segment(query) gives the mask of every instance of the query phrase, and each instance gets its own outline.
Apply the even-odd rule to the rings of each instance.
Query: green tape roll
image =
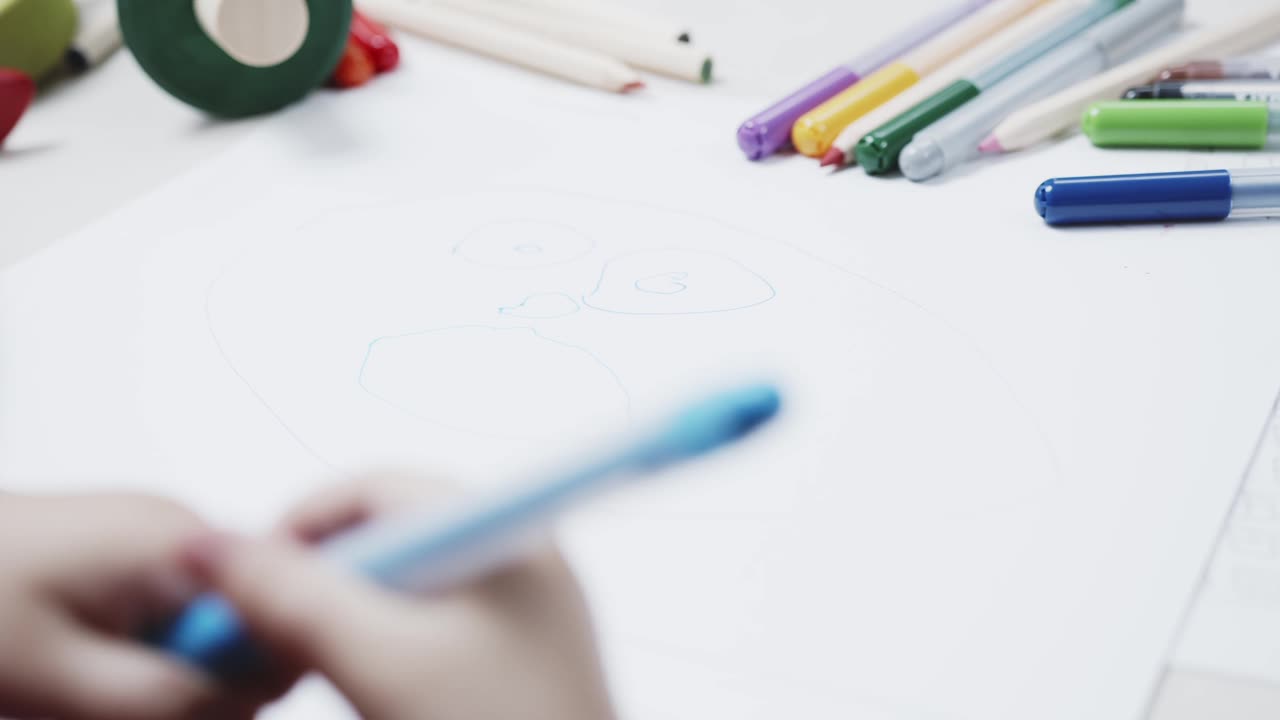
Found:
[[[77,25],[77,10],[72,0],[0,0],[0,66],[19,70],[33,78],[40,78],[60,63],[74,36]]]
[[[347,42],[352,11],[352,0],[305,0],[309,15],[305,38],[296,52],[281,63],[265,67],[247,65],[234,58],[205,32],[192,0],[118,0],[119,17],[126,44],[144,70],[159,85],[176,98],[214,115],[225,117],[242,117],[274,111],[298,100],[325,81],[341,57]]]

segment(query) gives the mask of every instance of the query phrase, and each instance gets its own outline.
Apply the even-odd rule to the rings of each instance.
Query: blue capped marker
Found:
[[[1156,223],[1186,221],[1212,221],[1236,218],[1280,216],[1280,169],[1267,168],[1064,178],[1051,179],[1041,184],[1035,194],[1035,208],[1048,224],[1056,226],[1087,224],[1127,223]]]
[[[759,384],[719,394],[691,406],[661,426],[568,472],[537,480],[493,496],[463,499],[457,505],[371,523],[342,534],[323,544],[319,550],[330,559],[394,590],[435,593],[464,584],[517,558],[561,512],[591,496],[631,478],[651,474],[745,438],[778,414],[781,398],[776,388]],[[234,608],[222,597],[210,594],[195,599],[170,626],[153,638],[157,646],[222,678],[242,678],[263,668],[267,661],[255,648]]]

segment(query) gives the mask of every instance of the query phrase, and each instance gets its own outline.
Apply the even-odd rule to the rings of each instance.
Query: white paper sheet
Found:
[[[1172,659],[1176,666],[1210,671],[1280,684],[1280,415],[1275,415],[1269,423],[1231,513]]]
[[[661,85],[647,97],[609,97],[409,43],[404,70],[352,95],[325,95],[280,116],[239,149],[0,277],[0,475],[9,487],[48,489],[127,483],[176,495],[231,525],[259,527],[319,483],[375,465],[425,464],[468,482],[493,482],[609,427],[660,412],[701,386],[763,376],[779,380],[788,392],[785,418],[760,440],[580,512],[563,537],[594,601],[624,716],[639,718],[1132,719],[1140,714],[1280,379],[1280,338],[1268,330],[1280,293],[1275,225],[1257,224],[1050,231],[1031,210],[1031,191],[1048,175],[1182,167],[1184,154],[1095,152],[1078,140],[922,187],[848,172],[831,178],[795,159],[747,165],[732,146],[731,131],[760,99],[724,99],[705,89]],[[317,718],[328,703],[302,698],[278,716]]]

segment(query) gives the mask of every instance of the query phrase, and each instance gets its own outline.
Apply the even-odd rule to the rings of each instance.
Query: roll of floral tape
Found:
[[[296,101],[325,81],[342,55],[347,42],[352,12],[352,0],[118,0],[119,17],[125,42],[146,73],[167,92],[186,103],[220,117],[241,117],[274,111]]]
[[[60,62],[74,35],[77,24],[77,10],[72,0],[0,0],[0,66],[16,69],[33,78],[40,78]]]

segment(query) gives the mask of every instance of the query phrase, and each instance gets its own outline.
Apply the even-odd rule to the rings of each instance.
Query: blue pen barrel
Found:
[[[1036,190],[1035,201],[1037,212],[1051,225],[1193,221],[1224,220],[1232,214],[1233,198],[1232,174],[1224,169],[1213,171],[1089,177],[1059,178],[1046,181]]]
[[[322,551],[332,561],[388,588],[424,592],[441,591],[469,582],[519,555],[530,533],[550,524],[562,511],[604,489],[617,485],[618,478],[650,474],[742,440],[778,414],[781,396],[772,385],[752,385],[718,393],[690,405],[657,428],[624,442],[620,447],[571,466],[574,470],[557,473],[494,495],[478,497],[453,508],[439,508],[359,526],[325,542]],[[147,638],[156,646],[224,680],[251,676],[270,665],[263,652],[255,648],[240,617],[228,601],[211,593],[195,599],[170,625]]]

